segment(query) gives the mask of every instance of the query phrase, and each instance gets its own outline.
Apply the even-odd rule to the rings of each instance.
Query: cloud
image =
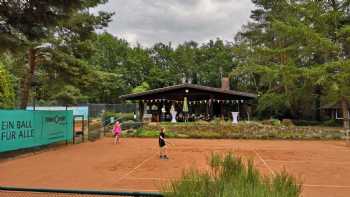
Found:
[[[185,41],[193,40],[200,43],[212,39],[220,38],[226,40],[232,41],[235,33],[240,30],[241,26],[249,21],[250,12],[253,6],[250,0],[110,0],[107,4],[100,6],[92,11],[96,12],[100,10],[107,11],[112,11],[116,13],[113,19],[109,26],[106,30],[111,33],[125,39],[134,44],[138,42],[145,46],[150,46],[158,42],[162,42],[166,43],[171,42],[176,45]]]

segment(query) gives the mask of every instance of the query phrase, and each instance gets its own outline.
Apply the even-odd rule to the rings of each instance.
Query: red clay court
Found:
[[[346,147],[344,141],[281,141],[275,140],[271,141],[265,140],[206,140],[184,139],[169,139],[176,145],[169,147],[169,160],[160,160],[158,154],[158,139],[149,139],[123,138],[120,145],[113,145],[113,138],[105,138],[94,142],[65,146],[0,162],[0,186],[47,188],[105,190],[158,191],[162,185],[173,179],[180,177],[184,169],[191,168],[208,169],[207,160],[213,152],[223,153],[232,152],[245,158],[252,158],[257,168],[264,174],[273,174],[281,170],[285,169],[303,183],[303,191],[302,196],[309,197],[313,196],[322,197],[345,197],[350,196],[350,148]]]

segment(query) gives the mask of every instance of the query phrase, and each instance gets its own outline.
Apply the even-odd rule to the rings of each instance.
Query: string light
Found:
[[[229,100],[213,99],[209,99],[207,100],[198,100],[188,101],[188,104],[191,105],[201,104],[203,103],[208,104],[212,104],[213,102],[227,104],[233,103],[231,104],[237,103],[235,104],[244,103],[244,100]],[[157,99],[143,100],[139,100],[142,102],[146,104],[159,103],[185,103],[181,100],[176,100],[166,99],[162,98],[164,99]]]

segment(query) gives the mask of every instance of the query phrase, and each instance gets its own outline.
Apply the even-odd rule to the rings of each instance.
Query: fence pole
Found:
[[[73,144],[75,144],[75,118],[73,115]]]
[[[87,107],[88,106],[87,122],[87,131],[89,137],[90,129],[89,131],[90,127],[90,107],[88,103]]]
[[[83,144],[85,141],[85,131],[84,120],[84,116],[82,116],[82,138]]]
[[[103,125],[103,137],[105,137],[106,126],[104,122]]]

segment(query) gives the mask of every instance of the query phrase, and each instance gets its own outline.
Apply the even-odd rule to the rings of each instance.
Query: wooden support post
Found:
[[[343,116],[343,125],[346,135],[346,145],[349,146],[350,146],[349,137],[350,128],[349,121],[350,123],[349,110],[349,105],[347,99],[343,96],[341,99],[341,108]]]
[[[207,102],[210,103],[209,109],[210,119],[214,118],[213,117],[213,109],[214,101],[213,103],[213,98],[211,95],[210,99],[211,100]]]
[[[222,103],[224,102],[220,103],[220,108],[221,118],[224,119],[224,103]]]
[[[140,122],[143,122],[144,110],[144,104],[142,100],[140,100],[139,103],[139,110],[140,118]]]
[[[205,106],[206,106],[205,119],[206,121],[209,115],[209,103],[206,103]]]

